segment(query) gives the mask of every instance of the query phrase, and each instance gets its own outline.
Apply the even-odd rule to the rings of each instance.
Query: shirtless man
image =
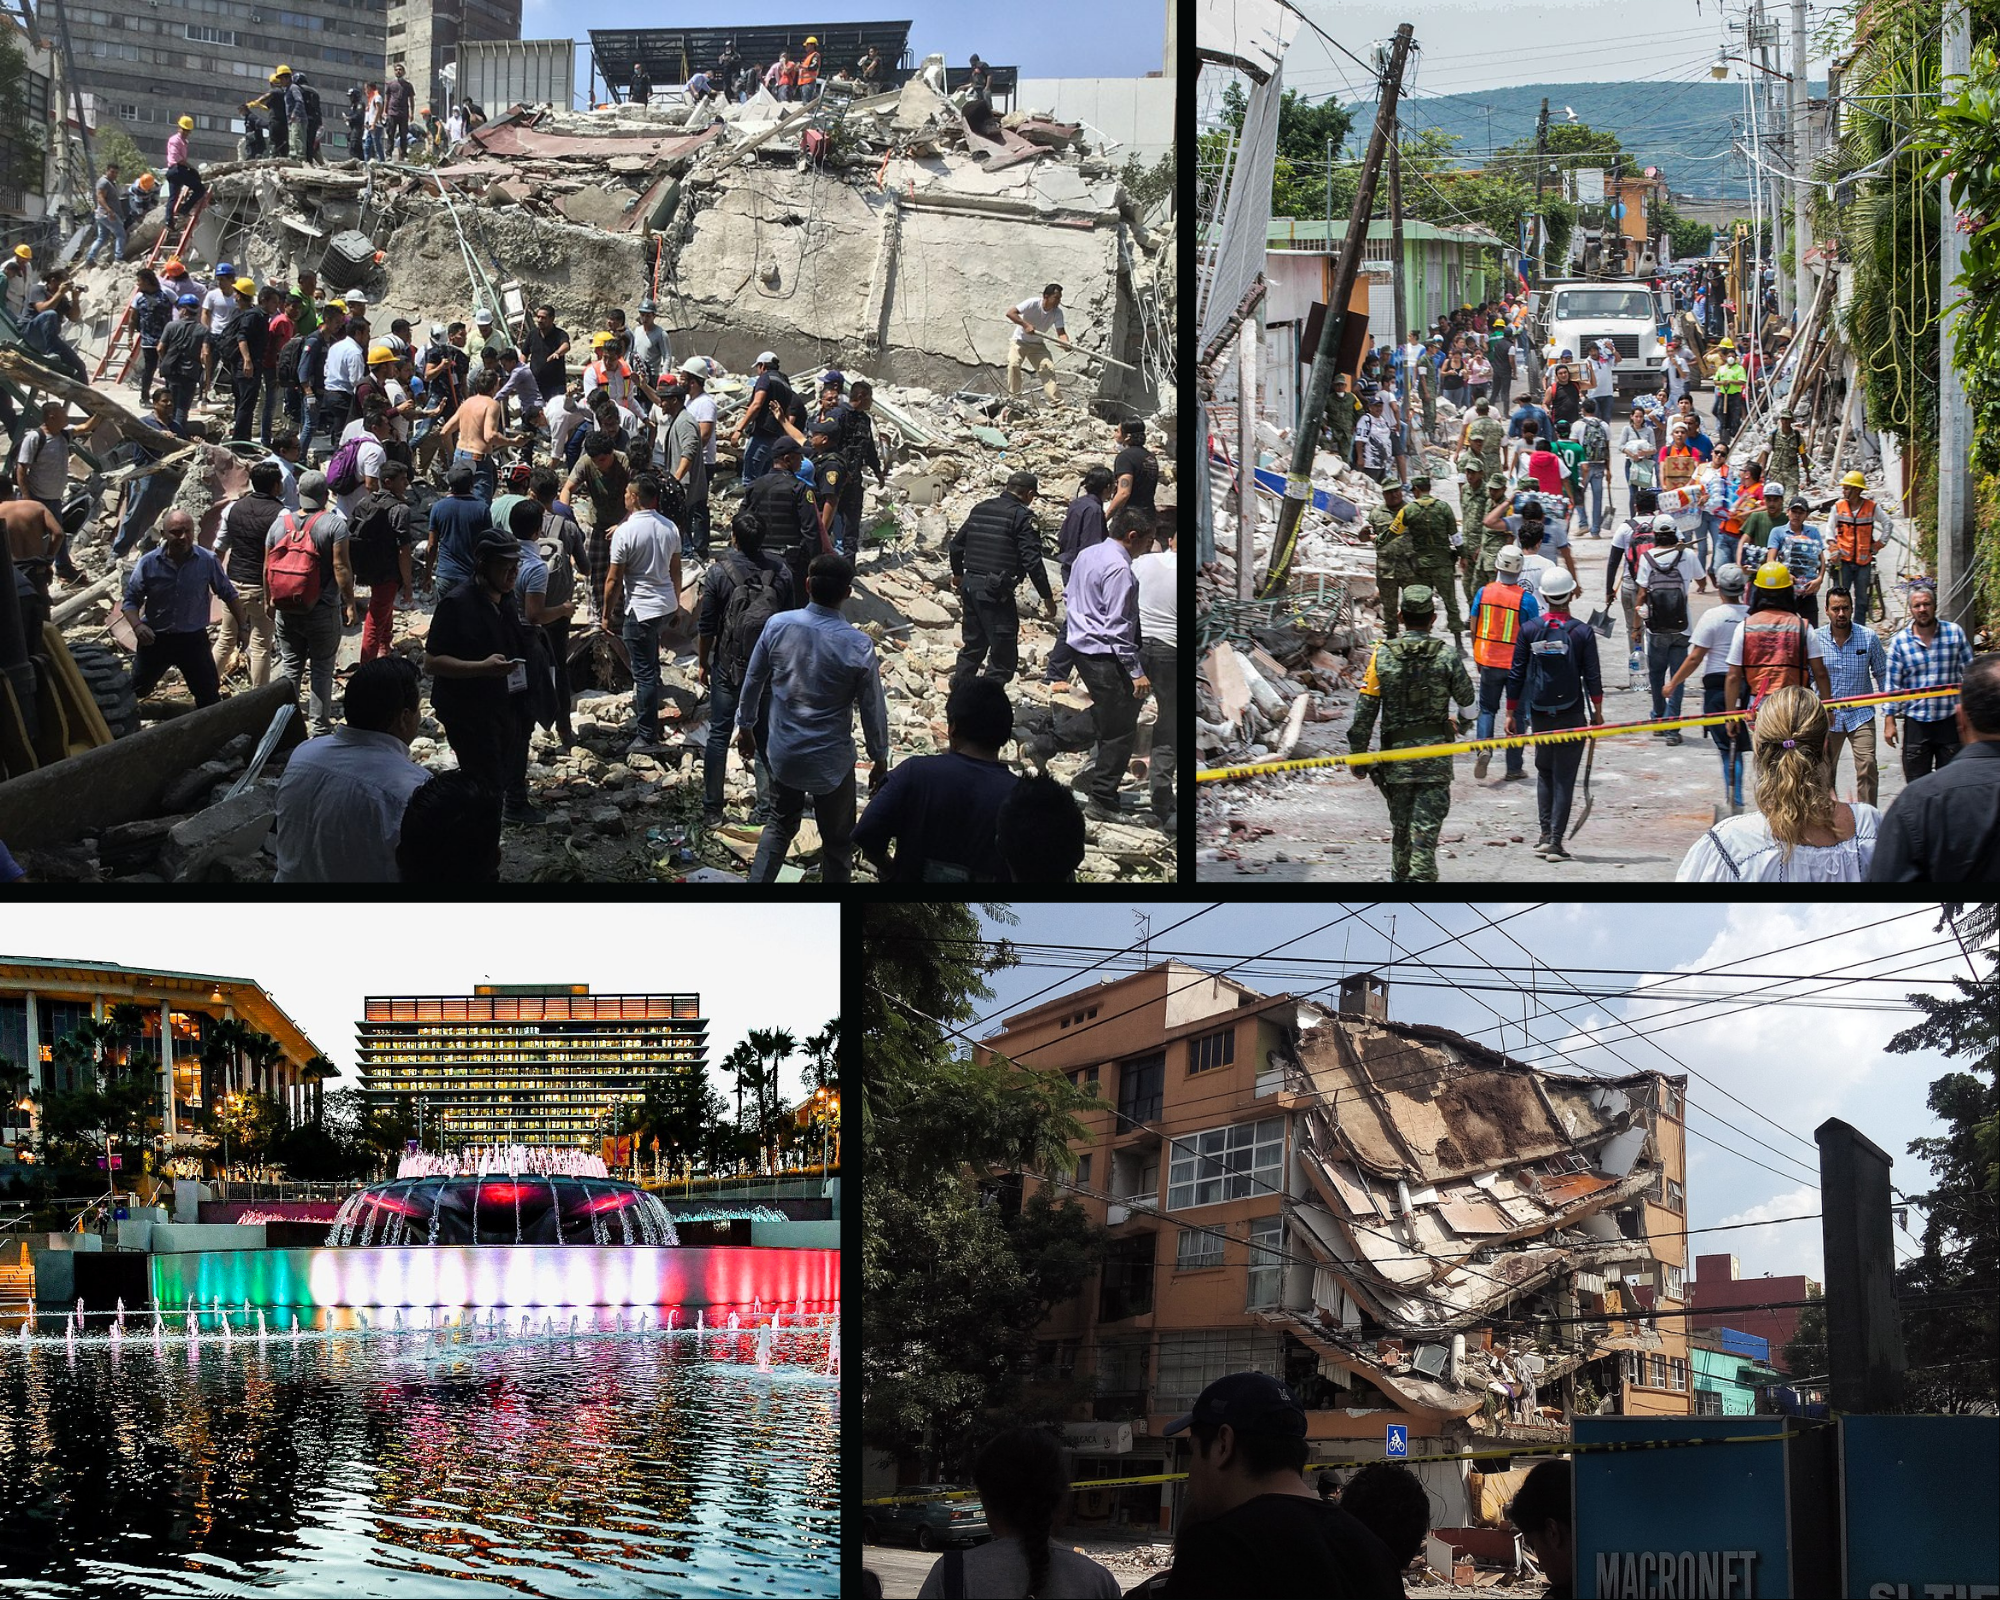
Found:
[[[497,467],[491,456],[497,446],[517,447],[521,440],[505,432],[503,406],[493,397],[500,381],[497,372],[488,367],[474,376],[471,393],[452,416],[436,430],[442,438],[456,437],[457,449],[452,461],[466,461],[473,465],[481,497],[491,504],[497,486]]]
[[[31,651],[35,647],[41,624],[48,619],[53,562],[64,538],[58,521],[40,501],[15,494],[4,485],[0,485],[0,495],[9,496],[0,506],[0,527],[4,527],[8,547],[16,568],[28,579],[38,598],[33,602],[22,596],[23,620],[28,632]]]

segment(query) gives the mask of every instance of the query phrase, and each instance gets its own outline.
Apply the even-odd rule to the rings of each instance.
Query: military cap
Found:
[[[1432,475],[1426,471],[1420,471],[1410,474],[1409,483],[1413,489],[1419,485],[1427,487],[1432,483]]]
[[[1404,587],[1401,592],[1400,610],[1407,615],[1429,615],[1435,612],[1435,598],[1433,589],[1429,585],[1417,584]]]

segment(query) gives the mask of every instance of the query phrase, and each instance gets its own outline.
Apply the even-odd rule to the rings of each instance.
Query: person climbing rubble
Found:
[[[1061,304],[1063,289],[1061,283],[1047,283],[1039,298],[1032,297],[1007,310],[1007,320],[1015,325],[1009,349],[1008,384],[1010,397],[1017,401],[1021,398],[1023,367],[1031,367],[1043,380],[1044,393],[1050,406],[1060,404],[1057,374],[1044,337],[1052,330],[1066,349],[1069,345]]]

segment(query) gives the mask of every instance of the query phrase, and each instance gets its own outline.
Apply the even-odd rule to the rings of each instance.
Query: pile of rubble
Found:
[[[875,427],[890,483],[869,482],[851,618],[877,642],[888,699],[892,762],[943,749],[949,673],[961,639],[945,546],[969,510],[1019,469],[1038,474],[1046,545],[1086,467],[1113,457],[1115,421],[1143,415],[1162,470],[1160,505],[1173,514],[1172,207],[1141,217],[1103,153],[1076,129],[1030,114],[1009,116],[990,138],[918,77],[896,94],[816,107],[782,106],[765,94],[718,112],[669,103],[580,114],[518,107],[482,126],[438,166],[235,164],[209,169],[211,199],[186,254],[195,273],[224,258],[261,283],[315,266],[330,292],[364,287],[379,323],[462,319],[482,304],[506,320],[547,302],[580,343],[608,310],[656,293],[675,357],[710,355],[723,437],[748,397],[750,363],[769,346],[801,377],[831,367],[876,381]],[[577,696],[574,747],[537,732],[529,787],[549,826],[507,834],[509,880],[741,877],[756,846],[754,829],[700,825],[706,699],[694,676],[694,640],[684,632],[664,647],[665,754],[629,757],[630,678],[608,650],[596,653],[597,686]],[[272,866],[268,819],[285,740],[255,770],[248,738],[207,745],[184,773],[167,773],[134,815],[27,852],[31,872],[70,879],[269,878]],[[1019,766],[1068,780],[1082,771],[1092,742],[1087,696],[1041,681],[1059,623],[1025,602],[1015,700]],[[112,387],[125,359],[116,317],[129,291],[131,263],[79,270],[92,318],[79,342],[89,367],[108,349],[106,378],[94,390],[26,368],[33,381],[103,418],[93,448],[142,434],[132,390]],[[1074,353],[1057,353],[1065,404],[1006,399],[1007,308],[1051,279],[1063,282]],[[113,449],[99,512],[72,542],[79,565],[99,578],[59,618],[71,639],[102,638],[121,567],[109,550],[128,467]],[[1132,826],[1087,821],[1084,880],[1164,879],[1174,875],[1173,841],[1135,816]],[[227,500],[244,489],[246,453],[197,444],[163,463],[209,544]],[[712,480],[718,542],[733,511],[738,461],[725,436]],[[429,600],[396,612],[394,648],[421,663]],[[439,727],[428,716],[411,754],[432,768],[454,764]],[[732,753],[727,792],[732,817],[748,814],[750,780]],[[784,875],[812,867],[819,841],[808,819]],[[155,717],[188,710],[177,677],[145,709]],[[1149,700],[1134,749],[1136,775],[1150,756],[1154,707]],[[132,254],[143,260],[159,234],[152,222],[133,230]],[[196,413],[217,439],[229,431],[226,405]],[[684,561],[684,603],[692,607],[703,565]],[[358,629],[347,632],[339,665],[358,661]]]

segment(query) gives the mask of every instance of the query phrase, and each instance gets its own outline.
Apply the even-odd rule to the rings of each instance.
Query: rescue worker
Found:
[[[1403,585],[1416,582],[1415,547],[1404,521],[1406,487],[1401,483],[1385,482],[1383,486],[1384,504],[1369,513],[1366,524],[1369,537],[1376,542],[1377,587],[1380,593],[1386,638],[1396,638],[1399,618],[1398,597]]]
[[[1421,470],[1410,477],[1413,500],[1404,511],[1405,526],[1413,545],[1416,578],[1443,596],[1450,627],[1457,649],[1464,651],[1464,630],[1453,572],[1459,529],[1451,507],[1431,494],[1431,474]]]
[[[815,36],[809,36],[804,40],[805,53],[799,67],[798,78],[799,91],[798,98],[802,101],[810,101],[818,97],[821,60],[819,42]]]
[[[1751,609],[1732,635],[1728,651],[1725,710],[1746,704],[1751,711],[1773,690],[1785,687],[1814,687],[1822,700],[1831,699],[1831,687],[1820,638],[1799,612],[1791,571],[1781,561],[1767,561],[1757,569],[1752,585]]]
[[[128,231],[149,212],[158,199],[156,177],[149,171],[143,171],[126,187],[122,200],[124,222]]]
[[[1537,733],[1601,724],[1603,692],[1594,631],[1584,622],[1570,616],[1569,603],[1577,584],[1567,571],[1557,568],[1544,575],[1540,589],[1549,611],[1521,627],[1506,687],[1510,735],[1523,732],[1522,703],[1526,702],[1529,727]],[[1584,752],[1584,740],[1574,739],[1536,744],[1537,805],[1540,834],[1534,852],[1551,863],[1571,860],[1565,842],[1577,771]]]
[[[1541,615],[1540,601],[1522,582],[1523,552],[1511,543],[1498,551],[1496,574],[1483,582],[1472,597],[1469,616],[1478,681],[1477,739],[1491,739],[1514,656],[1515,642],[1523,625]],[[1505,751],[1505,780],[1525,780],[1525,753],[1519,746]],[[1474,778],[1484,779],[1490,763],[1490,751],[1480,751],[1475,755]]]
[[[1777,418],[1777,429],[1771,436],[1759,460],[1760,471],[1767,487],[1774,480],[1780,484],[1786,497],[1803,488],[1801,453],[1804,440],[1795,425],[1795,420],[1803,420],[1806,412],[1795,413],[1782,411]]]
[[[1712,378],[1717,397],[1715,414],[1718,425],[1718,446],[1726,449],[1742,421],[1745,407],[1744,394],[1749,380],[1747,371],[1736,354],[1733,341],[1726,337],[1718,342],[1717,348],[1724,358]]]
[[[1855,616],[1865,627],[1874,584],[1874,557],[1884,544],[1876,530],[1876,503],[1866,495],[1866,476],[1858,470],[1847,473],[1841,480],[1843,493],[1832,512],[1833,537],[1827,553],[1831,564],[1830,587],[1847,587],[1852,591]]]
[[[1371,656],[1349,731],[1350,751],[1367,751],[1379,713],[1383,750],[1451,742],[1455,736],[1450,707],[1455,702],[1463,712],[1476,705],[1476,693],[1461,659],[1430,633],[1437,606],[1429,585],[1415,582],[1400,592],[1399,613],[1406,634],[1379,642]],[[1451,757],[1446,755],[1415,760],[1375,763],[1351,769],[1378,785],[1388,806],[1393,828],[1392,882],[1437,882],[1435,852],[1439,834],[1450,808]],[[1461,730],[1470,719],[1459,716]]]
[[[1459,553],[1459,566],[1469,608],[1473,594],[1487,578],[1480,570],[1483,541],[1481,526],[1488,504],[1483,463],[1477,455],[1468,453],[1459,458],[1456,464],[1461,475],[1459,494],[1459,524],[1463,537]]]

